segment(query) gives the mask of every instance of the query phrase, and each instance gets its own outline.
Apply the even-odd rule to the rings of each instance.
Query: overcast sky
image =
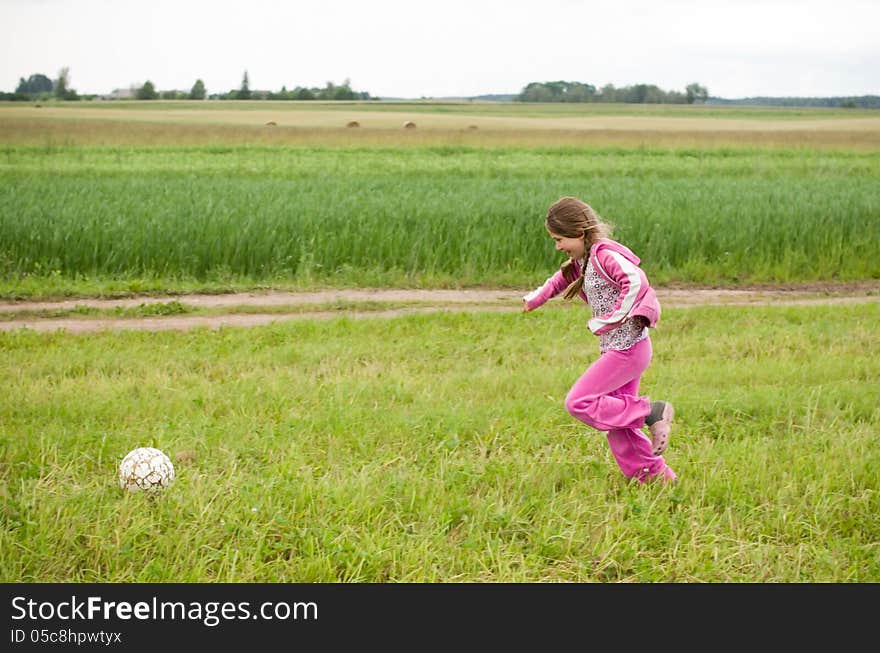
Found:
[[[679,0],[434,0],[430,2],[383,0],[0,0],[0,91],[14,91],[20,79],[39,72],[55,79],[62,67],[70,68],[70,86],[80,93],[104,93],[152,81],[158,90],[188,89],[201,77],[210,93],[239,88],[245,69],[253,91],[350,82],[353,89],[381,97],[443,97],[519,92],[528,82],[562,80],[621,86],[647,82],[666,90],[680,90],[693,81],[707,87],[711,95],[729,98],[757,96],[825,96],[880,94],[880,0],[706,0],[702,2]]]

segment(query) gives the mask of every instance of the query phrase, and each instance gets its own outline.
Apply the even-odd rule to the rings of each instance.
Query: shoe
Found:
[[[671,424],[674,414],[674,409],[672,404],[668,402],[653,402],[663,404],[662,410],[660,418],[649,425],[652,443],[652,454],[659,455],[665,451],[669,443],[671,428]]]

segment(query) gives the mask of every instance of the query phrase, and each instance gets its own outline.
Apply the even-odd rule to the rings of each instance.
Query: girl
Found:
[[[592,317],[586,325],[599,339],[600,356],[573,385],[565,400],[565,408],[575,418],[601,431],[606,431],[611,450],[623,474],[640,482],[657,479],[674,482],[678,478],[661,455],[668,445],[674,409],[670,402],[651,400],[638,394],[640,379],[652,359],[652,347],[648,329],[655,326],[660,316],[660,304],[644,273],[639,267],[640,259],[622,244],[610,239],[610,229],[587,203],[573,197],[563,197],[549,207],[545,225],[558,250],[566,253],[569,257],[559,270],[540,287],[523,297],[523,311],[535,310],[551,298],[563,292],[566,300],[578,295],[591,307]],[[650,438],[639,429],[648,426]]]

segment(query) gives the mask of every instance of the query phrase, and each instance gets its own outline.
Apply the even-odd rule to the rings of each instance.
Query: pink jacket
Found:
[[[610,239],[601,239],[591,247],[587,264],[593,265],[597,272],[620,290],[619,296],[610,311],[603,315],[594,315],[586,324],[592,333],[599,335],[618,326],[628,316],[642,316],[646,318],[649,327],[655,327],[660,318],[661,308],[655,292],[648,282],[645,274],[639,266],[640,260],[633,252],[623,245]],[[563,292],[574,279],[581,274],[580,261],[574,261],[572,268],[575,275],[571,280],[567,280],[560,269],[541,286],[523,297],[530,310],[537,308],[553,297]],[[582,290],[579,294],[584,301],[588,303],[587,295]]]

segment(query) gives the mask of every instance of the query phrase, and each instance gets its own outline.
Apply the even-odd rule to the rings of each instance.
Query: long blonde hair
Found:
[[[585,242],[585,248],[588,253],[594,243],[603,238],[609,238],[611,234],[611,226],[603,221],[591,206],[576,197],[562,197],[551,205],[547,212],[545,223],[549,232],[555,235],[568,238],[583,238]],[[573,262],[570,258],[561,267],[564,277],[571,282],[564,294],[565,300],[570,300],[582,290],[584,281],[584,265],[579,276],[574,278]]]

